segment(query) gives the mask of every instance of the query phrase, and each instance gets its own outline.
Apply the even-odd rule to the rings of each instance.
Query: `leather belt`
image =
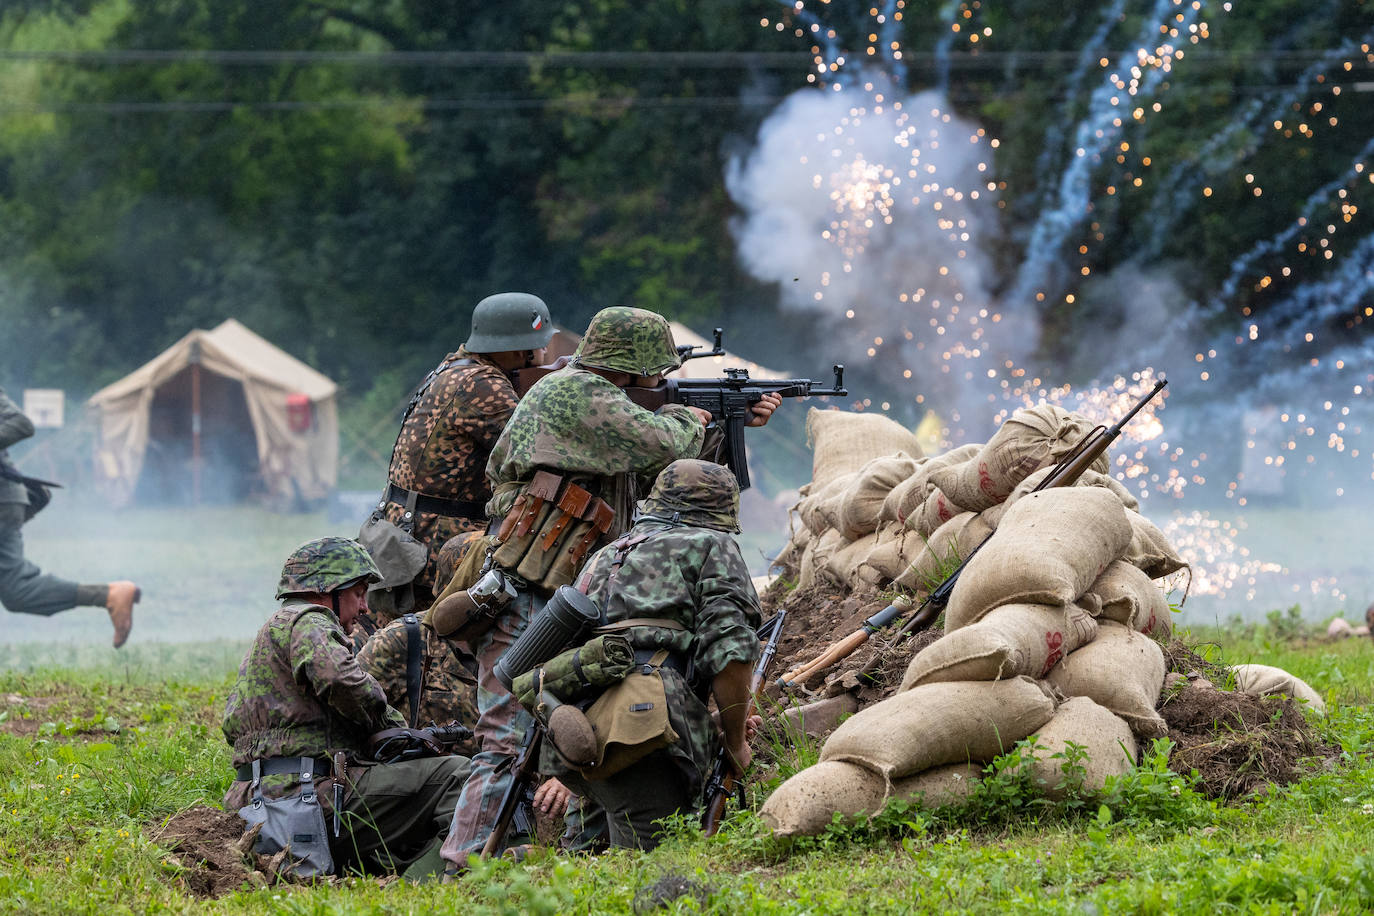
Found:
[[[669,668],[678,672],[685,679],[690,681],[690,673],[691,666],[689,660],[680,653],[668,650],[666,659],[661,663],[660,667]],[[633,660],[636,667],[649,664],[654,655],[661,651],[660,647],[653,648],[635,649]]]
[[[411,499],[414,498],[412,511],[447,517],[486,520],[485,504],[473,501],[435,497],[409,490],[389,482],[384,501],[404,506],[411,507]]]
[[[294,774],[299,775],[302,771],[302,758],[298,756],[286,757],[263,758],[259,761],[261,774],[265,776]],[[332,774],[332,765],[329,758],[312,758],[312,770],[316,777],[324,777]],[[251,781],[253,777],[253,767],[251,761],[236,768],[236,778],[240,781]]]

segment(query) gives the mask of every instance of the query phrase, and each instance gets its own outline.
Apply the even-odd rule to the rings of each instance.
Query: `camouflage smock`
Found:
[[[488,456],[515,408],[518,399],[512,383],[505,372],[486,357],[461,349],[448,355],[426,391],[403,424],[390,462],[389,481],[400,487],[434,497],[485,503],[491,495],[485,475]],[[429,560],[415,582],[421,587],[433,589],[437,554],[445,542],[461,532],[485,530],[485,518],[456,518],[416,512],[411,535],[429,548]],[[405,508],[391,502],[384,510],[387,521],[400,525]],[[443,367],[454,360],[471,360],[470,364]]]
[[[615,510],[615,520],[607,537],[614,537],[628,526],[643,477],[651,479],[674,459],[699,456],[705,439],[705,429],[693,412],[682,405],[669,404],[655,414],[634,404],[619,387],[593,372],[570,366],[544,376],[524,395],[492,451],[486,473],[495,493],[487,507],[489,517],[505,517],[520,489],[540,469],[560,472],[597,485],[600,496]]]
[[[579,582],[612,622],[634,618],[668,618],[685,626],[685,631],[653,627],[633,627],[627,633],[636,649],[668,648],[692,663],[697,684],[705,688],[731,662],[755,663],[761,652],[756,630],[762,621],[759,600],[738,545],[729,533],[707,527],[676,525],[653,519],[640,519],[629,533],[633,538],[646,533],[649,537],[631,549],[612,580],[616,545],[604,547],[589,562]],[[704,703],[679,673],[666,667],[662,671],[669,705],[670,723],[682,738],[668,750],[696,788],[706,780],[718,745],[717,730]],[[566,765],[547,744],[540,763],[552,767],[554,775],[567,772]]]
[[[407,724],[401,714],[389,706],[381,686],[358,665],[341,626],[328,608],[290,601],[272,615],[258,633],[240,668],[226,705],[222,729],[233,750],[234,768],[260,758],[291,756],[327,757],[338,751],[365,754],[368,736],[380,730]],[[273,798],[294,791],[299,782],[292,775],[264,777],[264,793]],[[249,782],[234,781],[223,800],[227,810],[235,810],[249,802]]]
[[[475,659],[467,655],[470,666],[464,663],[464,654],[450,641],[440,637],[422,620],[418,628],[423,645],[421,652],[421,692],[417,726],[442,725],[455,721],[472,729],[477,721]],[[407,676],[408,644],[407,630],[403,620],[398,619],[376,632],[357,654],[358,663],[383,689],[390,704],[404,716],[410,716],[410,701]],[[476,753],[476,746],[470,743],[455,745],[454,752],[469,757]]]

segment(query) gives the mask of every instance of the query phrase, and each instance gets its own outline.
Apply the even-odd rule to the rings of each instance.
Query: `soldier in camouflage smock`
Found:
[[[381,765],[367,760],[369,735],[406,724],[401,714],[389,706],[380,685],[360,668],[347,642],[347,634],[366,605],[366,587],[381,577],[367,552],[356,541],[332,537],[308,542],[297,549],[285,563],[277,596],[286,600],[261,628],[240,669],[226,706],[222,729],[232,749],[236,778],[223,798],[226,809],[238,810],[251,802],[252,763],[259,760],[265,774],[261,786],[265,797],[276,798],[300,792],[299,757],[315,759],[316,788],[328,821],[333,812],[336,780],[342,789],[341,837],[330,842],[338,868],[398,872],[429,854],[431,862],[470,767],[467,758],[457,756],[428,758]],[[335,770],[335,762],[347,759],[344,773]]]
[[[490,451],[514,411],[518,398],[507,372],[541,364],[554,331],[545,302],[527,293],[500,293],[484,299],[474,308],[470,338],[458,351],[449,354],[422,385],[401,427],[391,458],[383,514],[387,520],[404,529],[429,549],[429,560],[414,582],[418,608],[422,610],[433,596],[438,551],[455,536],[486,529],[484,505],[491,493],[484,473]],[[407,508],[414,493],[415,508]]]
[[[654,414],[634,404],[620,388],[632,384],[657,385],[662,373],[681,366],[669,326],[665,318],[647,310],[612,306],[594,316],[569,366],[541,378],[523,397],[493,450],[486,470],[494,492],[487,511],[494,520],[504,517],[538,470],[553,471],[582,486],[609,503],[616,513],[607,539],[627,528],[642,481],[649,480],[675,459],[699,456],[705,443],[709,412],[671,403]],[[453,868],[462,866],[468,853],[481,850],[509,781],[508,765],[533,720],[492,674],[496,663],[548,597],[526,588],[491,629],[472,648],[479,661],[477,734],[482,745],[442,854]],[[751,425],[763,425],[782,399],[769,394],[755,406]]]
[[[419,615],[416,636],[421,642],[421,685],[416,707],[418,713],[410,724],[417,727],[455,722],[470,728],[477,722],[475,660],[452,641],[438,636],[428,624],[425,615]],[[390,704],[408,718],[412,707],[408,681],[409,633],[404,619],[397,619],[380,630],[369,639],[357,656],[359,664],[383,689]],[[454,753],[470,756],[477,752],[475,741],[453,745]]]
[[[751,759],[745,735],[750,677],[760,652],[756,631],[761,621],[759,601],[737,543],[739,488],[732,473],[722,466],[698,460],[678,460],[660,474],[633,529],[591,559],[578,585],[604,610],[609,623],[637,618],[665,619],[679,623],[681,630],[636,625],[625,631],[636,650],[669,650],[669,660],[660,668],[669,707],[669,721],[680,740],[602,781],[585,781],[559,757],[549,741],[545,743],[541,770],[559,775],[568,786],[605,807],[612,845],[652,849],[658,842],[656,820],[677,813],[690,813],[700,806],[703,789],[723,734],[741,773]],[[709,689],[721,711],[719,728],[709,715],[704,699]]]

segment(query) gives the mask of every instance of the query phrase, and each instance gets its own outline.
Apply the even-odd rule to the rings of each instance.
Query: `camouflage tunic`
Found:
[[[756,662],[761,650],[755,632],[762,620],[758,598],[737,543],[726,531],[689,524],[674,524],[654,518],[642,518],[633,528],[629,537],[648,536],[628,551],[618,573],[614,569],[616,544],[606,546],[590,561],[582,577],[588,595],[605,610],[609,622],[638,618],[666,618],[684,625],[685,631],[636,626],[627,633],[637,649],[667,648],[692,663],[697,685],[705,689],[731,661]],[[678,672],[665,666],[662,670],[673,729],[683,737],[669,751],[696,791],[708,775],[718,743],[717,731],[702,700]],[[543,763],[553,768],[544,772],[567,773],[561,758],[546,745]]]
[[[553,470],[600,483],[600,497],[612,505],[617,517],[608,536],[613,537],[626,527],[638,495],[636,475],[652,477],[675,459],[699,455],[706,433],[697,417],[683,405],[669,404],[655,414],[636,405],[620,389],[595,373],[570,366],[543,377],[525,394],[494,447],[486,471],[495,492],[488,506],[489,517],[502,518],[509,510],[520,488],[540,469]]]
[[[291,756],[327,757],[338,751],[365,753],[369,735],[379,730],[406,725],[400,713],[390,707],[380,685],[358,666],[339,622],[327,608],[289,601],[264,623],[244,660],[226,705],[222,729],[232,749],[235,768],[259,758]],[[291,793],[300,783],[291,775],[264,777],[263,788],[269,798]],[[235,810],[249,802],[249,782],[234,781],[223,800],[227,810]]]
[[[487,358],[461,349],[445,358],[445,364],[455,360],[471,360],[472,364],[451,366],[438,372],[402,427],[390,462],[389,481],[400,487],[434,497],[484,503],[491,495],[484,475],[488,455],[515,408],[518,398],[507,374]],[[485,518],[456,518],[416,512],[411,535],[429,547],[429,559],[415,584],[428,590],[434,587],[436,557],[443,544],[458,533],[485,529]],[[393,503],[386,506],[385,517],[394,524],[401,524],[405,507]]]
[[[450,641],[440,637],[422,620],[419,631],[423,644],[421,655],[422,673],[417,725],[445,724],[454,721],[471,728],[477,721],[475,661]],[[381,685],[390,704],[405,716],[411,711],[407,675],[408,647],[407,629],[403,620],[398,619],[377,632],[358,653],[358,664]],[[475,745],[469,742],[455,746],[454,752],[468,757],[476,753]]]

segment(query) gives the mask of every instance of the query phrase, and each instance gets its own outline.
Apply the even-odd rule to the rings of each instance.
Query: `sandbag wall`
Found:
[[[966,445],[939,456],[924,457],[913,433],[882,415],[811,409],[807,418],[808,440],[813,450],[813,476],[794,509],[790,542],[775,562],[795,571],[798,587],[821,584],[842,589],[873,590],[891,584],[920,594],[942,580],[949,569],[994,531],[1004,511],[1034,488],[1094,426],[1088,419],[1049,404],[1016,411],[987,443]],[[1186,565],[1155,526],[1134,512],[1139,504],[1108,472],[1106,455],[1076,483],[1111,491],[1132,514],[1133,540],[1130,556],[1152,579],[1168,574]]]
[[[1018,493],[1019,482],[1004,495],[995,534],[965,566],[946,610],[946,633],[912,658],[898,692],[847,719],[824,741],[820,763],[789,778],[769,798],[760,813],[777,835],[786,836],[819,832],[837,811],[848,817],[872,813],[894,796],[934,806],[956,801],[976,783],[981,766],[1032,734],[1045,749],[1037,754],[1035,777],[1048,796],[1062,792],[1061,759],[1053,757],[1073,742],[1087,748],[1085,789],[1100,790],[1111,773],[1125,773],[1136,760],[1138,741],[1161,736],[1168,731],[1156,708],[1167,670],[1163,652],[1150,634],[1166,640],[1170,632],[1169,607],[1155,578],[1183,565],[1172,553],[1162,559],[1153,526],[1128,508],[1115,488],[1100,484],[1031,492],[1033,482]]]

